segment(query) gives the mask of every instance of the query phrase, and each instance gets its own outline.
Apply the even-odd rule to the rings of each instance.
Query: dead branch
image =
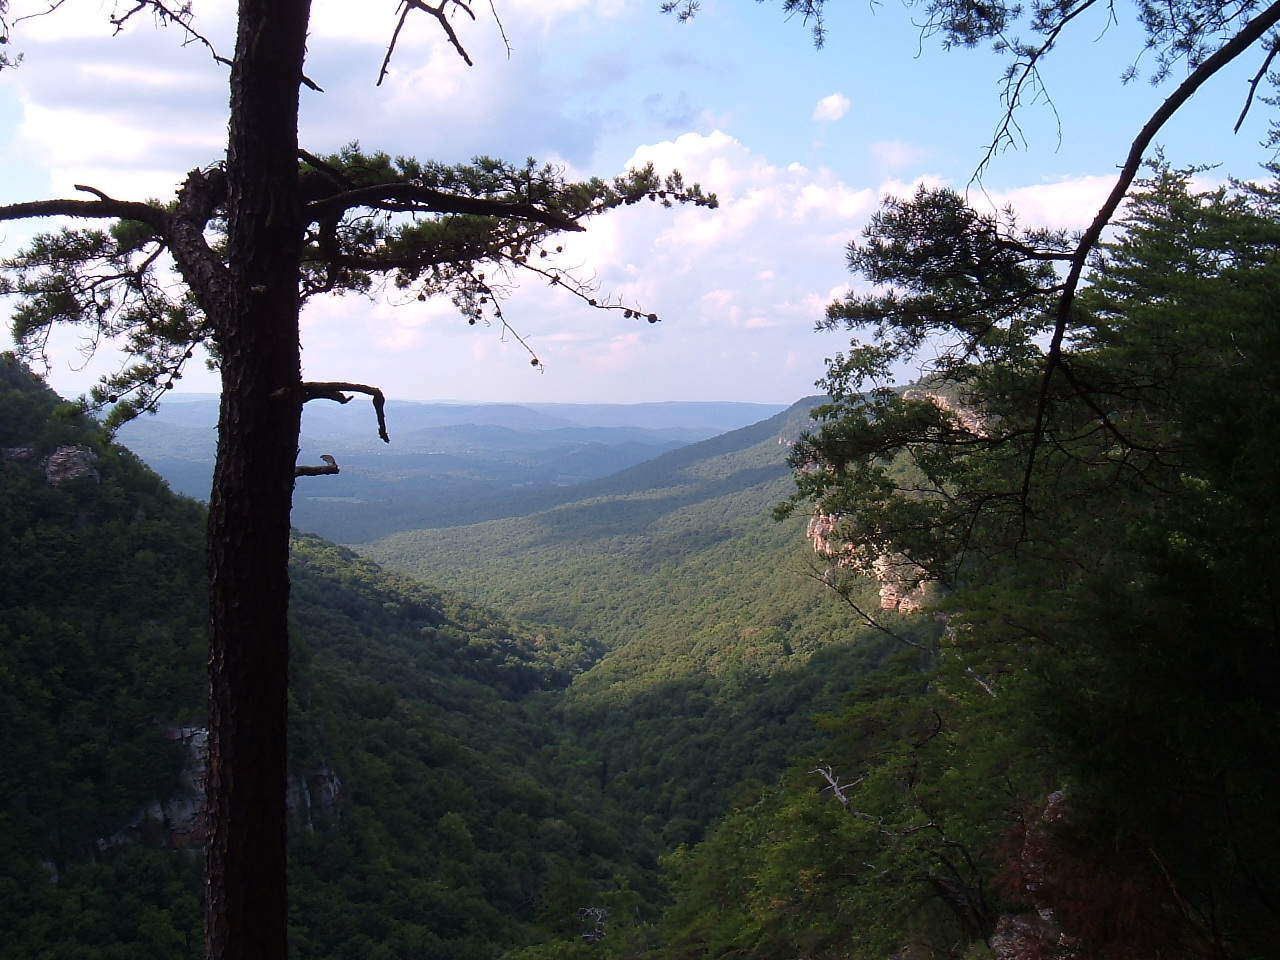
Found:
[[[510,42],[505,32],[505,29],[499,16],[497,10],[494,0],[489,0],[489,4],[493,18],[497,25],[505,47],[507,51],[507,58],[510,60],[512,50]]]
[[[1233,129],[1233,133],[1238,134],[1249,111],[1260,83],[1267,73],[1272,63],[1280,50],[1280,37],[1273,36],[1268,54],[1259,70],[1250,82],[1249,91],[1241,112]]]
[[[442,0],[434,7],[420,0],[401,0],[400,14],[381,66],[376,84],[380,86],[387,75],[390,62],[400,34],[411,10],[417,9],[433,16],[440,24],[450,42],[468,66],[474,66],[473,62],[462,45],[445,12],[447,7],[451,3],[462,10],[475,21],[475,16],[471,9],[461,0]]]
[[[1044,97],[1057,116],[1057,112],[1047,94],[1039,73],[1039,64],[1052,49],[1068,25],[1077,17],[1094,6],[1100,0],[1084,0],[1077,7],[1064,14],[1048,33],[1044,42],[1038,46],[1026,50],[1026,56],[1020,67],[1015,63],[1010,65],[1001,97],[1005,104],[1005,111],[988,147],[974,174],[973,181],[980,181],[984,172],[1003,145],[1016,145],[1015,134],[1022,140],[1021,129],[1016,120],[1016,113],[1022,103],[1024,90],[1028,88],[1039,91],[1035,98]],[[1011,41],[1002,36],[1000,40],[1016,50],[1016,41]]]
[[[320,458],[324,462],[324,466],[296,465],[294,471],[294,477],[330,475],[339,474],[340,470],[334,457],[323,453]]]
[[[303,404],[315,399],[325,399],[344,404],[352,399],[346,393],[362,393],[371,397],[377,419],[379,437],[385,442],[389,443],[389,436],[387,432],[385,414],[385,396],[380,388],[357,383],[343,382],[304,382],[301,386],[301,399]],[[276,391],[275,396],[283,391]]]
[[[822,776],[829,783],[822,791],[831,790],[836,798],[840,801],[845,810],[849,809],[851,801],[845,791],[862,783],[867,778],[864,776],[847,783],[841,784],[831,765],[824,767],[817,767],[808,773]]]
[[[188,4],[175,9],[163,0],[135,0],[134,5],[123,13],[112,14],[108,19],[119,35],[129,20],[144,10],[151,9],[157,21],[163,25],[175,25],[186,34],[188,43],[195,42],[205,47],[216,62],[229,67],[233,65],[231,60],[219,54],[211,41],[192,26],[193,15]]]
[[[980,687],[985,693],[993,699],[997,697],[996,691],[989,681],[977,674],[971,667],[966,665],[965,669],[967,673]]]

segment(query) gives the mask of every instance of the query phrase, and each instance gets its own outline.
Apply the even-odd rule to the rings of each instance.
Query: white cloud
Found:
[[[308,376],[320,379],[372,378],[395,396],[512,399],[642,400],[718,398],[792,400],[809,393],[832,344],[811,332],[831,289],[844,275],[844,250],[879,201],[876,190],[851,188],[828,170],[776,166],[721,131],[704,136],[691,134],[637,149],[632,165],[651,161],[661,170],[676,169],[719,194],[719,210],[642,203],[593,220],[585,233],[563,238],[564,251],[548,260],[596,283],[600,296],[658,313],[662,321],[655,325],[592,309],[537,279],[525,278],[504,304],[504,312],[546,365],[545,376],[531,369],[519,344],[501,342],[501,330],[469,326],[445,303],[371,306],[355,298],[312,307],[308,313],[304,359]]]
[[[558,157],[574,176],[611,175],[636,141],[647,140],[630,161],[681,171],[721,197],[719,211],[643,203],[599,217],[584,234],[567,237],[557,262],[598,285],[601,294],[661,315],[658,325],[593,310],[538,279],[527,278],[504,304],[505,313],[546,364],[545,376],[530,367],[527,354],[498,328],[469,327],[447,301],[373,302],[357,297],[312,303],[304,315],[304,361],[310,378],[380,383],[391,395],[410,398],[591,400],[738,399],[787,401],[806,393],[839,343],[810,332],[828,300],[848,282],[844,252],[886,193],[910,194],[918,183],[942,185],[942,176],[915,177],[928,155],[912,141],[850,139],[840,158],[859,171],[870,156],[879,185],[824,166],[801,144],[742,142],[722,130],[780,130],[810,107],[812,86],[797,85],[793,96],[756,97],[751,65],[734,62],[731,44],[685,53],[685,31],[644,5],[646,19],[627,19],[640,5],[629,0],[516,0],[499,4],[512,56],[482,2],[475,21],[456,24],[476,66],[467,68],[426,17],[410,17],[385,83],[373,86],[396,16],[396,0],[368,0],[353,17],[349,0],[315,0],[307,71],[327,92],[304,91],[303,141],[310,150],[329,150],[357,138],[368,148],[451,161],[477,155]],[[69,0],[56,15],[33,22],[19,46],[28,55],[22,69],[0,75],[0,106],[22,117],[18,138],[5,145],[21,162],[53,177],[59,195],[84,182],[122,197],[169,196],[186,170],[216,160],[224,148],[227,72],[203,51],[141,21],[111,40],[103,0]],[[1109,182],[1103,177],[989,191],[991,203],[1012,202],[1027,225],[1080,226],[1094,214]],[[232,0],[196,0],[198,22],[225,52],[234,14]],[[849,114],[851,100],[836,92],[818,101],[812,118],[828,124]],[[824,139],[859,136],[855,124],[820,128]],[[91,381],[86,372],[54,384],[77,394]],[[63,368],[76,359],[74,337],[58,343]],[[956,175],[934,137],[938,168]],[[41,8],[48,0],[19,0]]]
[[[1085,229],[1095,217],[1115,183],[1114,178],[1103,176],[1070,177],[1054,182],[1000,190],[970,191],[969,202],[977,209],[1003,210],[1005,206],[1011,206],[1022,225],[1072,230]]]
[[[895,172],[920,163],[930,157],[932,153],[929,149],[913,145],[901,140],[891,140],[872,143],[867,148],[876,166],[881,173]]]
[[[838,120],[846,114],[851,106],[851,101],[843,95],[838,93],[834,93],[819,100],[814,109],[812,119],[816,121],[831,122]]]

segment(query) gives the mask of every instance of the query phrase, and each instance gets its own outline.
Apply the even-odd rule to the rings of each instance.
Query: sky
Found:
[[[468,68],[426,16],[409,16],[384,83],[375,83],[398,14],[394,0],[314,0],[306,73],[325,92],[303,91],[301,145],[319,154],[356,140],[366,149],[459,163],[477,155],[551,161],[572,177],[611,176],[650,161],[718,193],[718,211],[640,204],[591,220],[587,232],[565,238],[560,262],[610,296],[663,317],[653,325],[594,310],[530,277],[511,292],[503,313],[542,361],[541,369],[499,327],[468,326],[447,301],[401,302],[393,295],[314,300],[302,315],[305,377],[373,383],[401,399],[523,402],[722,400],[787,403],[814,393],[826,359],[847,346],[848,335],[813,331],[826,303],[850,289],[845,254],[885,196],[910,194],[920,182],[965,190],[981,210],[1012,204],[1025,224],[1081,229],[1098,210],[1134,135],[1179,77],[1160,87],[1119,80],[1142,46],[1133,26],[1084,16],[1046,63],[1044,94],[1016,114],[1022,139],[974,177],[1001,115],[1002,60],[988,49],[946,50],[912,22],[921,12],[898,4],[831,2],[825,47],[817,51],[805,23],[784,17],[779,0],[706,0],[687,24],[659,12],[659,0],[492,0],[482,0],[453,22],[475,65]],[[118,198],[170,198],[186,170],[219,160],[225,145],[227,72],[204,48],[142,16],[113,36],[111,0],[67,0],[50,15],[17,20],[49,3],[11,0],[12,44],[26,59],[0,76],[0,203],[73,195],[73,184],[88,184]],[[1232,135],[1256,63],[1247,58],[1199,93],[1158,138],[1172,163],[1216,165],[1208,177],[1259,177],[1269,116],[1260,103]],[[81,337],[69,330],[52,343],[49,383],[65,395],[78,395],[122,360],[109,343],[86,359]],[[223,54],[231,52],[234,2],[194,0],[195,25]],[[55,224],[0,224],[0,254],[12,252],[33,232]],[[215,392],[217,376],[192,363],[183,389]]]

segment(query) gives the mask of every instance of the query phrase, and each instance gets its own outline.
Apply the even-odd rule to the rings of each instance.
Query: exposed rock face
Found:
[[[65,481],[87,475],[92,476],[95,481],[100,479],[95,467],[96,455],[89,447],[77,446],[60,446],[45,460],[44,469],[47,482],[55,486]]]
[[[877,557],[873,563],[873,573],[879,585],[880,609],[909,613],[918,611],[926,605],[928,576],[924,569],[899,555]]]
[[[1068,960],[1076,955],[1064,942],[1052,922],[1035,914],[1025,915],[1004,914],[999,920],[990,944],[993,960]]]
[[[871,573],[880,586],[879,595],[881,609],[909,613],[922,609],[928,603],[928,575],[922,568],[900,555],[884,555],[871,558]],[[840,515],[816,514],[809,519],[807,535],[815,550],[837,566],[847,568],[858,566],[861,559],[859,545],[840,541],[835,535]]]
[[[29,460],[35,458],[35,451],[33,447],[27,446],[16,446],[10,447],[0,448],[0,463],[7,463],[16,461]]]
[[[839,515],[818,513],[811,516],[807,526],[806,536],[812,544],[816,552],[835,559],[847,550],[847,546],[831,539],[840,518]]]
[[[913,389],[904,392],[903,399],[930,402],[941,411],[950,415],[959,427],[968,433],[985,438],[989,433],[984,418],[974,410],[954,402],[946,396],[933,392]]]
[[[169,846],[182,849],[202,846],[205,838],[204,807],[205,765],[208,743],[208,730],[203,727],[171,727],[166,729],[166,735],[172,739],[181,741],[187,752],[187,761],[181,774],[182,792],[164,803],[153,803],[146,813],[148,817],[163,824]]]
[[[807,536],[817,552],[838,567],[857,568],[870,573],[878,583],[881,609],[907,613],[919,611],[930,603],[930,578],[925,570],[900,554],[875,555],[860,544],[839,539],[835,534],[842,516],[830,514],[814,514],[808,523]],[[904,392],[903,399],[929,402],[942,412],[948,415],[959,429],[975,436],[984,437],[988,435],[986,421],[977,411],[954,402],[943,394],[924,390],[912,389]]]
[[[205,835],[204,814],[204,774],[209,732],[202,727],[166,726],[163,731],[166,738],[181,742],[187,754],[181,774],[181,788],[178,794],[164,801],[154,802],[138,812],[124,829],[108,837],[98,839],[95,846],[103,853],[117,846],[143,842],[173,849],[199,849],[203,844]]]
[[[205,810],[205,765],[208,743],[208,731],[205,727],[169,726],[163,730],[167,738],[181,742],[187,755],[181,775],[181,790],[167,800],[154,802],[139,812],[123,830],[95,841],[99,852],[103,853],[115,847],[133,843],[149,843],[173,849],[200,849],[206,837]],[[339,816],[343,793],[341,781],[332,767],[325,765],[310,776],[290,776],[286,795],[287,813],[291,829],[311,832],[335,822]]]
[[[1004,914],[999,920],[990,944],[994,960],[1071,960],[1079,955],[1072,938],[1062,933],[1055,922],[1053,910],[1047,905],[1044,888],[1050,879],[1051,868],[1049,843],[1044,827],[1063,818],[1066,804],[1064,793],[1059,790],[1049,794],[1039,822],[1028,824],[1019,856],[1018,866],[1022,884],[1037,912],[1033,914]]]
[[[286,801],[290,825],[294,829],[313,833],[318,822],[322,826],[330,824],[337,819],[342,799],[342,783],[333,767],[326,765],[309,776],[294,776],[289,779]]]

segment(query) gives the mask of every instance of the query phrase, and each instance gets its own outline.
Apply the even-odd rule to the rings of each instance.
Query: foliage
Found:
[[[582,229],[579,219],[644,198],[713,206],[716,200],[672,174],[661,181],[650,167],[615,180],[568,184],[553,168],[478,160],[468,168],[445,168],[349,150],[323,160],[299,148],[299,91],[304,82],[310,3],[245,0],[237,8],[235,49],[231,65],[227,150],[212,166],[188,172],[172,204],[116,200],[93,186],[79,188],[95,200],[46,200],[0,206],[0,221],[55,217],[108,222],[109,230],[67,230],[42,236],[1,267],[0,292],[23,297],[15,317],[14,337],[26,355],[39,354],[57,322],[89,327],[91,343],[114,339],[126,346],[131,362],[96,388],[93,406],[110,406],[108,429],[155,405],[202,343],[210,347],[223,381],[219,442],[209,516],[209,760],[205,903],[207,956],[284,960],[288,951],[285,823],[282,814],[287,735],[289,519],[294,478],[313,471],[297,464],[301,409],[311,399],[349,400],[344,390],[372,394],[382,439],[387,440],[381,391],[369,385],[301,382],[299,309],[313,293],[363,292],[385,277],[422,298],[446,292],[473,323],[490,313],[508,330],[497,302],[508,268],[526,268],[562,286],[566,275],[531,263],[532,253],[553,233]],[[144,11],[213,50],[195,28],[189,6],[142,0],[111,17],[118,30]],[[392,37],[383,71],[410,10],[434,16],[461,56],[468,59],[441,6],[407,5]],[[656,323],[657,317],[618,303],[598,303],[587,287],[570,281],[568,289],[592,305]],[[496,282],[476,268],[491,264],[500,272]]]
[[[561,169],[528,161],[520,166],[481,156],[469,164],[449,165],[365,152],[352,143],[333,155],[319,157],[303,152],[299,179],[305,205],[300,291],[303,301],[320,294],[374,293],[386,277],[408,298],[450,297],[468,322],[504,322],[501,303],[511,292],[515,272],[532,271],[594,306],[657,322],[658,316],[622,304],[598,301],[590,288],[559,266],[550,241],[558,232],[581,229],[578,220],[643,200],[716,206],[716,198],[683,181],[678,171],[661,177],[650,165],[611,180],[565,181]],[[2,265],[10,276],[0,282],[0,291],[21,297],[13,316],[13,337],[26,358],[39,358],[55,324],[82,326],[93,341],[118,340],[132,361],[92,390],[90,408],[111,408],[104,423],[110,430],[154,405],[177,381],[198,347],[208,347],[216,364],[221,340],[199,297],[186,287],[174,284],[168,224],[180,212],[176,201],[122,206],[124,216],[107,228],[69,229],[41,235]],[[218,195],[208,226],[214,253],[225,257],[225,196]],[[222,179],[216,170],[208,175],[215,194]],[[93,216],[75,207],[71,215]]]
[[[8,45],[10,41],[8,19],[8,1],[0,2],[0,46]],[[7,51],[0,51],[0,70],[16,66],[21,60],[21,54],[12,55]]]
[[[1000,701],[1021,704],[989,726],[991,740],[1029,724],[1045,741],[1052,784],[1066,787],[1067,817],[1051,832],[1053,856],[1032,893],[1013,883],[1098,956],[1127,957],[1161,940],[1185,957],[1265,955],[1280,919],[1270,896],[1280,864],[1280,838],[1265,811],[1276,796],[1275,680],[1280,642],[1272,616],[1277,579],[1273,512],[1277,330],[1273,296],[1280,236],[1275,186],[1192,191],[1189,173],[1158,167],[1130,203],[1121,234],[1095,258],[1091,280],[1074,311],[1058,378],[1044,374],[1044,299],[1036,295],[984,331],[948,317],[933,330],[959,346],[936,379],[906,393],[862,386],[925,343],[893,291],[856,301],[882,310],[875,342],[833,362],[823,423],[793,453],[802,499],[837,521],[838,563],[865,568],[878,556],[898,555],[952,588],[945,660],[990,685]],[[891,219],[881,218],[852,259],[884,267],[876,280],[928,292],[936,282],[931,260],[897,257]],[[917,249],[930,249],[935,198],[921,194],[915,199]],[[1122,888],[1142,891],[1143,906],[1117,915],[1112,894]],[[1035,755],[1012,750],[1006,759],[1024,773],[1037,765]]]
[[[563,763],[562,732],[542,702],[591,662],[596,652],[549,628],[528,629],[454,597],[430,591],[316,537],[295,541],[290,761],[292,940],[299,957],[368,955],[488,958],[539,935],[554,877],[568,870],[582,882],[571,912],[631,897],[643,912],[657,896],[650,843],[631,819],[611,810],[589,779]],[[167,732],[203,723],[203,508],[169,493],[158,479],[9,356],[0,365],[0,696],[7,722],[0,734],[0,759],[7,773],[0,794],[0,924],[6,932],[0,956],[192,957],[201,948],[199,856],[149,807],[188,796],[193,759]],[[95,449],[97,473],[49,484],[39,462],[58,446]]]
[[[812,716],[837,705],[842,693],[881,661],[890,642],[869,628],[853,628],[814,575],[813,554],[798,524],[771,524],[767,511],[786,491],[784,458],[788,443],[807,422],[810,400],[768,421],[666,454],[611,477],[529,503],[523,516],[448,529],[410,531],[362,548],[381,561],[528,618],[591,639],[607,654],[572,682],[559,709],[574,738],[566,746],[608,797],[659,835],[665,849],[696,841],[729,804],[742,780],[773,781],[794,753],[807,751],[815,740]]]
[[[0,687],[6,721],[0,733],[7,785],[0,828],[15,853],[38,854],[59,866],[89,855],[94,838],[113,835],[143,805],[175,790],[181,760],[155,720],[181,723],[197,712],[204,641],[203,552],[200,540],[201,510],[176,498],[127,451],[107,445],[95,425],[81,415],[53,416],[58,399],[10,356],[0,357],[0,448],[5,452],[0,477]],[[50,485],[39,465],[58,448],[76,444],[94,453],[94,472]]]
[[[990,938],[1005,902],[995,884],[1004,837],[1028,811],[1036,790],[1037,763],[1012,764],[1035,757],[1038,745],[1029,731],[1018,729],[1010,703],[992,698],[960,670],[938,669],[914,653],[852,689],[847,707],[822,722],[828,736],[820,754],[795,767],[778,786],[746,797],[705,843],[666,859],[676,899],[662,921],[662,957],[791,956],[878,958],[900,952],[912,956],[962,956],[971,944]]]

